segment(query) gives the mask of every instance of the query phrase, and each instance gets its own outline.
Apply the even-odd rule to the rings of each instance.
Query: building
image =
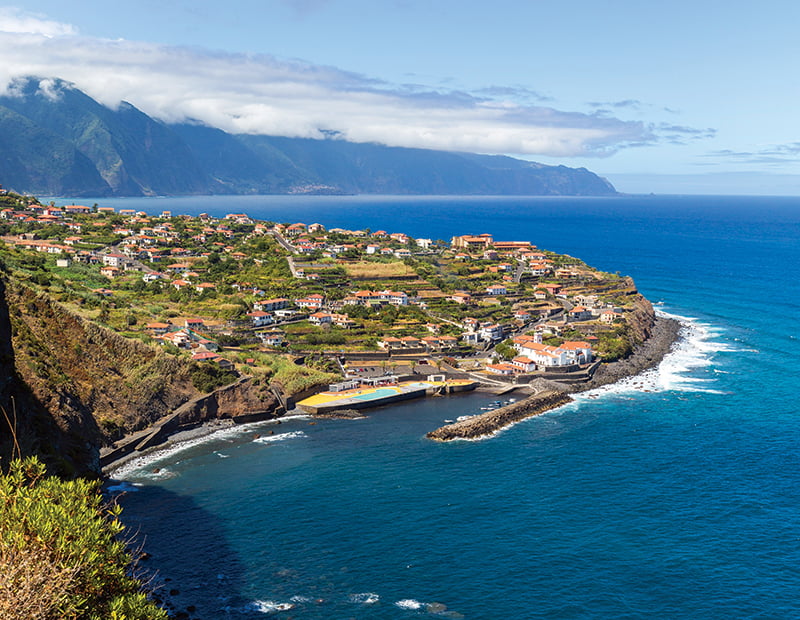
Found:
[[[452,237],[451,242],[451,248],[455,249],[476,250],[483,251],[493,244],[493,237],[486,233],[478,235],[465,235]]]
[[[274,321],[273,315],[265,311],[255,310],[255,311],[247,313],[247,316],[251,317],[252,327],[261,327],[272,324]]]
[[[285,298],[277,298],[257,301],[253,304],[254,310],[258,311],[273,312],[277,310],[281,310],[287,308],[289,304],[289,300]]]
[[[319,326],[326,324],[332,324],[333,320],[333,315],[329,313],[325,312],[317,312],[310,315],[308,319],[311,324]]]
[[[297,299],[295,300],[295,304],[299,307],[304,308],[321,309],[323,305],[324,301],[324,296],[317,294],[312,294],[305,298]]]
[[[483,340],[491,341],[495,341],[502,340],[504,333],[503,327],[498,324],[489,324],[481,327],[479,331],[480,335]]]

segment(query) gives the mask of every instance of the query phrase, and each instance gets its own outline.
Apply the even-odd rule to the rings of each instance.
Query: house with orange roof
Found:
[[[308,318],[310,323],[319,326],[325,324],[331,324],[333,321],[333,317],[331,313],[323,312],[318,312],[311,314]]]
[[[519,355],[515,357],[511,360],[511,364],[519,368],[523,372],[532,372],[536,370],[536,363],[528,357]]]
[[[311,308],[318,309],[322,308],[324,301],[324,296],[317,294],[313,294],[306,297],[307,298],[296,299],[294,303],[299,307],[304,308]]]
[[[567,316],[570,321],[580,321],[591,320],[593,316],[592,312],[586,308],[582,306],[576,306],[567,312]]]
[[[247,313],[247,316],[251,317],[252,327],[262,327],[273,323],[274,319],[273,315],[268,312],[263,311],[259,310],[255,310]]]
[[[491,364],[487,364],[485,368],[489,372],[498,375],[505,376],[509,376],[514,374],[519,371],[517,366],[507,363],[503,362],[501,363]]]
[[[296,223],[287,227],[285,231],[287,235],[293,236],[297,236],[307,231],[306,225],[302,223]]]
[[[585,364],[591,362],[593,358],[591,345],[584,341],[569,341],[557,346],[546,345],[542,343],[541,334],[531,336],[525,335],[514,338],[514,346],[520,355],[528,358],[538,365],[543,367],[566,366],[577,364]]]
[[[400,338],[401,342],[404,347],[413,348],[420,347],[421,343],[420,339],[412,336],[406,336]]]
[[[599,318],[600,322],[606,324],[610,325],[618,318],[620,318],[620,315],[610,310],[605,311],[601,312]]]
[[[195,289],[198,293],[202,293],[206,291],[214,290],[217,286],[215,284],[208,282],[203,282],[195,285]]]
[[[491,285],[485,289],[488,295],[505,295],[508,293],[507,288],[503,285],[498,284],[496,285]]]
[[[454,249],[476,250],[484,250],[493,244],[493,237],[486,233],[478,235],[465,235],[452,237],[451,242],[451,247]]]
[[[286,308],[287,308],[290,302],[287,298],[275,298],[273,299],[261,300],[254,302],[253,306],[254,310],[261,311],[272,312]]]

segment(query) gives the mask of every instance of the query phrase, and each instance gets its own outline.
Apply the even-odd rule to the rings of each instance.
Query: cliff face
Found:
[[[5,459],[14,449],[13,428],[22,454],[37,454],[51,466],[65,473],[89,474],[99,472],[99,449],[124,435],[150,426],[178,410],[175,422],[182,427],[224,417],[244,421],[255,415],[278,414],[279,403],[266,384],[260,385],[246,378],[206,396],[193,386],[191,375],[196,363],[166,353],[159,348],[126,338],[77,316],[49,298],[0,273],[0,453]]]
[[[0,283],[0,356],[4,362],[1,382],[0,404],[7,412],[16,413],[17,436],[24,452],[40,454],[45,460],[63,469],[79,471],[96,469],[98,448],[117,435],[144,427],[199,394],[191,383],[189,362],[169,355],[153,347],[123,337],[70,313],[46,296],[35,292],[11,278]]]
[[[184,404],[176,412],[177,421],[181,426],[200,424],[224,417],[233,419],[238,422],[245,422],[256,416],[260,418],[267,414],[276,415],[284,411],[277,399],[267,386],[254,384],[252,378],[246,377],[232,384],[218,389],[211,393],[192,400]]]
[[[631,325],[632,333],[636,343],[643,343],[651,336],[656,317],[652,304],[642,295],[637,293],[634,303],[634,308],[629,317],[629,324]]]

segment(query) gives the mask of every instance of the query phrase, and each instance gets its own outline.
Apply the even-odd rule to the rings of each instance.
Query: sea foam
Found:
[[[355,604],[374,604],[379,602],[380,596],[375,593],[368,592],[364,593],[360,593],[350,594],[348,597],[348,601]]]
[[[198,446],[215,442],[226,442],[231,443],[261,427],[275,425],[275,421],[270,420],[240,425],[234,425],[216,428],[210,431],[199,429],[202,435],[185,439],[173,439],[166,446],[127,460],[109,472],[112,479],[117,480],[126,480],[132,478],[162,479],[176,475],[165,468],[154,471],[152,466],[160,462],[175,463],[175,456]],[[221,458],[226,458],[230,455],[220,455]]]
[[[402,609],[415,610],[421,610],[424,604],[414,599],[403,599],[395,602],[395,606],[396,606]]]
[[[308,436],[302,431],[292,431],[292,432],[263,436],[253,440],[254,443],[268,443],[279,442],[293,439],[304,438]]]
[[[676,320],[680,323],[679,338],[672,348],[658,365],[637,375],[623,379],[613,384],[574,395],[577,401],[596,398],[605,395],[621,395],[640,392],[661,392],[672,391],[714,393],[722,393],[712,387],[715,379],[691,376],[691,373],[714,365],[714,355],[723,352],[733,352],[737,350],[728,344],[719,340],[722,331],[710,324],[691,317],[671,314],[659,309],[655,311],[659,316]]]
[[[254,611],[266,614],[271,614],[280,611],[288,611],[294,608],[294,604],[286,602],[277,602],[269,600],[256,600],[249,604],[245,609],[247,611]]]

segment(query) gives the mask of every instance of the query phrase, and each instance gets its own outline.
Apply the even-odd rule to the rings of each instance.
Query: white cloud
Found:
[[[77,34],[77,29],[72,25],[49,20],[38,14],[27,13],[15,7],[0,7],[0,32],[38,35],[49,37],[72,35]]]
[[[400,146],[476,152],[562,157],[581,156],[606,156],[624,147],[652,142],[655,138],[646,124],[624,121],[603,114],[587,115],[503,99],[503,90],[487,90],[478,95],[455,91],[436,91],[392,85],[332,67],[276,59],[267,55],[249,55],[121,40],[115,41],[75,36],[76,28],[15,11],[0,12],[0,90],[15,77],[30,75],[63,78],[102,103],[114,107],[124,99],[152,116],[171,122],[195,119],[230,132],[322,138],[325,132],[337,132],[343,139]]]

